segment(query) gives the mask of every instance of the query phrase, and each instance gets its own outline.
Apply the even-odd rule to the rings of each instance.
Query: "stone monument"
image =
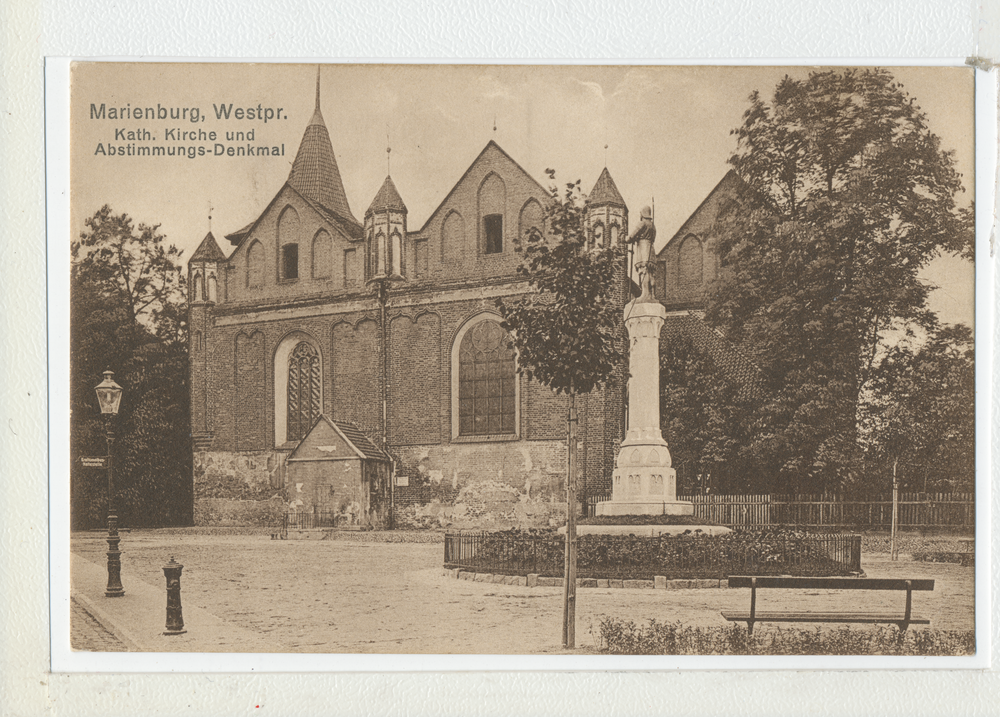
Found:
[[[635,246],[635,267],[639,274],[641,295],[625,306],[624,313],[629,340],[628,426],[616,460],[611,500],[597,504],[596,513],[600,516],[635,515],[693,515],[693,503],[686,501],[678,501],[676,495],[676,475],[667,444],[661,434],[659,403],[659,337],[666,315],[665,307],[653,296],[649,259],[656,233],[650,208],[645,206],[642,211],[640,224],[628,241]]]

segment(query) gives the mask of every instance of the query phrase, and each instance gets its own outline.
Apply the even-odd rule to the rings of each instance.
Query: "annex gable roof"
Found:
[[[689,311],[668,313],[661,331],[661,341],[670,341],[682,336],[687,337],[698,352],[709,356],[718,368],[725,380],[737,386],[739,395],[742,399],[752,399],[762,391],[763,375],[757,363],[735,344],[718,331],[707,324],[697,312]]]
[[[334,421],[322,413],[288,457],[287,462],[316,461],[334,461],[348,459],[365,459],[391,462],[391,458],[374,444],[359,428],[352,423],[343,421]]]
[[[463,184],[477,166],[484,162],[486,157],[493,152],[497,154],[516,171],[536,185],[541,191],[545,197],[549,197],[549,191],[533,177],[515,160],[493,140],[491,139],[480,153],[470,165],[437,207],[432,212],[419,231],[423,232],[429,227],[431,223],[441,212],[455,193]]]

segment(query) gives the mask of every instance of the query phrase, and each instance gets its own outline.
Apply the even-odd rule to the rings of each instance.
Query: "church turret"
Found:
[[[407,231],[407,210],[390,176],[387,177],[365,214],[364,226],[366,247],[366,280],[373,281],[387,278],[393,281],[404,281],[406,235]]]
[[[214,304],[219,302],[219,282],[221,274],[221,268],[227,259],[219,247],[212,233],[209,232],[191,257],[188,263],[188,273],[189,285],[188,290],[189,306],[205,302]]]
[[[628,235],[628,211],[624,201],[606,166],[588,196],[586,221],[590,248],[599,248],[625,241]]]
[[[208,361],[212,315],[215,304],[223,300],[225,295],[224,268],[228,262],[213,236],[209,231],[188,262],[188,307],[189,359],[192,431],[196,451],[205,450],[211,446],[212,435],[209,417]]]

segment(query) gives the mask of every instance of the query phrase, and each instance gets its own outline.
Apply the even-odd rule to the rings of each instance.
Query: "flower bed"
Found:
[[[816,576],[845,575],[860,572],[860,536],[816,535],[784,530],[739,530],[723,536],[701,536],[695,533],[672,537],[644,537],[613,535],[585,535],[577,539],[577,575],[581,578],[648,580],[661,576],[671,579],[723,579],[739,574]],[[551,531],[514,529],[487,533],[445,535],[445,567],[492,574],[562,577],[564,564],[564,537]]]
[[[756,630],[750,637],[742,624],[719,627],[685,627],[678,623],[662,623],[652,619],[648,626],[637,626],[634,622],[606,616],[600,624],[598,638],[602,653],[625,655],[907,655],[961,656],[975,654],[975,633],[971,630],[951,631],[930,629],[901,631],[897,628],[882,626],[870,629],[843,626],[832,630],[770,627]]]

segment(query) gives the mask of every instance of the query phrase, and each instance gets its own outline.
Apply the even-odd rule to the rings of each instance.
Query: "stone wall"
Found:
[[[405,476],[410,485],[395,487],[396,528],[490,529],[512,527],[540,527],[561,525],[565,518],[565,491],[566,445],[564,441],[516,441],[511,442],[414,446],[397,449],[401,461],[397,468],[397,475]]]
[[[273,451],[243,453],[212,451],[203,451],[194,453],[194,524],[200,526],[223,525],[272,525],[276,517],[280,525],[280,517],[285,511],[284,465],[285,453]]]

